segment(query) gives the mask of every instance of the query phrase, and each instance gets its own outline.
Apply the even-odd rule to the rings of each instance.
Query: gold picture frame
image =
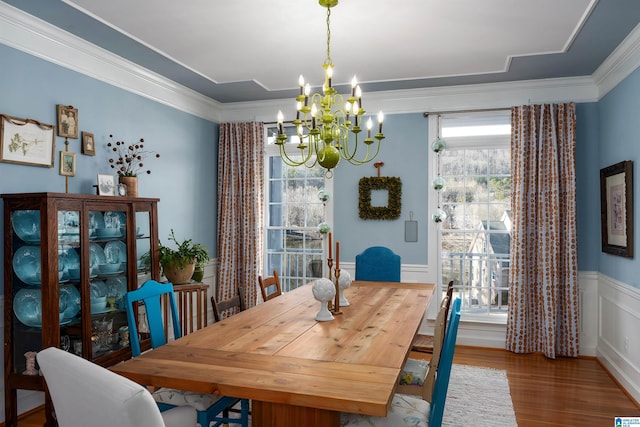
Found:
[[[76,172],[76,154],[73,152],[64,151],[60,151],[60,164],[59,171],[60,175],[65,176],[75,176]]]
[[[629,258],[634,256],[633,178],[633,161],[623,161],[600,170],[601,208],[602,252]]]
[[[53,168],[54,164],[55,146],[55,126],[47,124],[31,119],[24,119],[0,114],[0,161],[4,162]]]
[[[78,117],[78,110],[72,106],[57,105],[57,125],[58,129],[57,136],[75,139],[78,139],[78,128],[79,124]]]

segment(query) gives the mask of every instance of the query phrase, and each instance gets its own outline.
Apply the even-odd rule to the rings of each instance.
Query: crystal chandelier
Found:
[[[361,89],[354,75],[351,84],[351,92],[348,97],[341,95],[332,87],[333,69],[330,52],[330,23],[331,7],[338,5],[338,0],[319,0],[319,4],[327,9],[327,55],[323,65],[325,78],[321,93],[310,94],[310,84],[306,83],[302,75],[299,78],[300,94],[296,97],[297,107],[296,119],[291,122],[295,125],[299,142],[295,147],[300,150],[297,155],[291,156],[287,153],[286,144],[288,137],[283,131],[284,117],[280,110],[277,117],[278,133],[275,144],[279,145],[281,158],[287,165],[313,167],[317,163],[326,170],[324,175],[328,178],[333,176],[333,170],[342,158],[355,166],[370,162],[377,156],[384,135],[382,131],[383,113],[379,111],[377,132],[372,135],[373,120],[369,115],[366,121],[366,136],[360,143],[361,149],[358,153],[358,140],[366,111],[363,109]]]

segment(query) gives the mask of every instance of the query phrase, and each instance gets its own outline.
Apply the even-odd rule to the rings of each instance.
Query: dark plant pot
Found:
[[[198,265],[196,265],[194,272],[191,278],[193,281],[200,282],[203,280],[204,274],[204,266]]]
[[[190,263],[192,264],[187,264],[184,268],[180,269],[176,266],[167,267],[163,267],[163,271],[165,276],[168,281],[175,285],[184,284],[190,283],[192,277],[194,273],[195,267],[195,263]]]

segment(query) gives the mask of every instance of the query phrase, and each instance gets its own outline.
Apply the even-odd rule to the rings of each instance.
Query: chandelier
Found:
[[[333,170],[342,158],[355,166],[370,162],[377,156],[384,136],[382,132],[383,113],[379,111],[377,132],[372,135],[373,119],[369,116],[366,121],[366,136],[360,143],[361,150],[358,152],[359,136],[366,112],[363,108],[362,99],[362,92],[355,75],[351,82],[351,92],[349,96],[342,96],[332,87],[333,67],[330,52],[330,22],[331,8],[338,4],[338,0],[319,0],[319,4],[327,9],[327,55],[323,65],[325,78],[321,93],[311,93],[310,85],[306,82],[301,74],[299,78],[300,93],[296,98],[296,119],[291,122],[295,125],[299,142],[296,146],[298,155],[290,156],[286,149],[287,135],[283,131],[284,116],[281,110],[277,114],[278,133],[275,144],[279,145],[281,158],[289,166],[305,166],[311,168],[317,164],[326,169],[325,175],[328,179],[333,176]]]

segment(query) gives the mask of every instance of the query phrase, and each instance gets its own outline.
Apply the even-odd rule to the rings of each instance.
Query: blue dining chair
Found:
[[[356,256],[355,267],[355,280],[375,281],[400,282],[401,274],[401,257],[388,248],[381,246],[374,246],[366,249],[361,253]]]
[[[144,304],[151,345],[154,349],[167,343],[162,313],[161,300],[163,296],[167,296],[172,322],[174,340],[182,337],[173,287],[171,283],[162,283],[152,280],[148,280],[138,289],[128,292],[124,298],[130,334],[130,343],[133,357],[139,356],[141,352],[140,343],[134,308],[135,303]],[[229,424],[233,423],[248,427],[249,401],[245,399],[192,392],[167,388],[160,388],[152,393],[157,405],[162,411],[181,406],[193,406],[197,411],[197,422],[202,427],[210,427],[212,422],[214,427],[218,427],[224,424]],[[239,402],[241,406],[241,418],[228,418],[228,410]]]

